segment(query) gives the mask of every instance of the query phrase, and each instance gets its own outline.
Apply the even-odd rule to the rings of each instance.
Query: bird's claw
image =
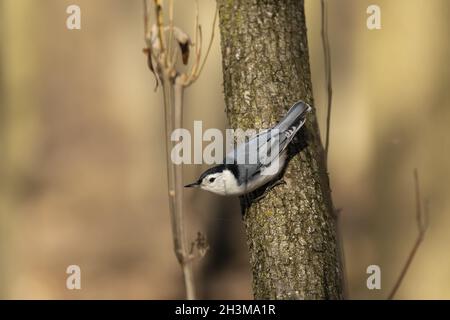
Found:
[[[277,186],[281,185],[285,185],[286,183],[286,181],[282,179],[278,179],[280,180],[277,180],[271,184],[267,186],[263,193],[257,197],[252,200],[255,201],[259,201],[266,197],[269,192],[274,188]]]
[[[286,181],[282,179],[278,179],[272,183],[267,186],[264,191],[260,195],[256,196],[254,192],[249,193],[248,195],[240,196],[241,212],[243,218],[245,214],[247,209],[251,204],[251,203],[259,201],[266,197],[270,190],[274,188],[279,185],[285,185]]]

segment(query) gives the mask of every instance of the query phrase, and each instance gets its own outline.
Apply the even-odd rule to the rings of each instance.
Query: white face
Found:
[[[232,195],[239,194],[241,190],[237,185],[237,181],[233,175],[229,170],[224,170],[223,172],[219,172],[211,174],[205,177],[202,181],[200,185],[201,189],[221,195]]]
[[[200,188],[204,190],[208,191],[222,195],[225,194],[226,187],[226,183],[224,183],[223,175],[224,174],[219,172],[217,173],[211,174],[205,177],[202,181],[200,185]]]

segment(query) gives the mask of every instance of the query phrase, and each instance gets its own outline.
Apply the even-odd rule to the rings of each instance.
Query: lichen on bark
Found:
[[[302,137],[306,142],[306,147],[290,161],[284,176],[286,184],[275,187],[265,198],[252,204],[246,211],[244,218],[250,261],[252,269],[254,297],[260,299],[342,299],[342,270],[330,189],[323,148],[320,138],[317,120],[313,111],[303,130]],[[294,102],[302,99],[314,107],[313,99],[304,8],[302,0],[218,0],[226,109],[231,127],[244,129],[254,128],[258,129],[273,126]]]

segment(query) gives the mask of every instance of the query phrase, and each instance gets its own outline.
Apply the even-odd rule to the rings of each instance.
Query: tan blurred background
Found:
[[[181,274],[173,253],[166,193],[163,116],[160,91],[153,92],[154,80],[147,68],[143,48],[142,2],[138,0],[0,0],[0,297],[26,299],[132,298],[139,299],[184,298]],[[449,15],[450,3],[446,0],[329,0],[329,28],[332,59],[334,96],[331,135],[330,171],[335,207],[342,208],[340,227],[344,242],[350,299],[381,299],[386,297],[399,273],[417,234],[414,216],[413,168],[418,168],[423,196],[430,200],[430,229],[396,297],[404,299],[450,299],[450,172]],[[185,194],[186,212],[191,239],[199,231],[205,233],[212,248],[204,260],[196,264],[196,280],[200,298],[251,298],[251,278],[243,229],[236,199],[225,200],[213,195],[188,190]],[[227,128],[222,89],[220,40],[217,35],[203,75],[185,94],[185,128],[192,128],[194,120],[204,120],[203,127]],[[315,99],[324,133],[326,99],[320,29],[320,0],[305,0]],[[193,1],[177,0],[175,23],[192,33],[195,13]],[[69,4],[79,4],[82,14],[82,30],[68,31],[65,26],[66,9]],[[200,0],[200,17],[206,40],[210,33],[215,1]],[[82,273],[82,290],[66,290],[66,267],[72,264],[80,265]],[[366,267],[372,264],[380,265],[382,273],[382,291],[366,289]],[[381,6],[382,30],[370,31],[366,28],[366,9],[371,3]],[[190,182],[206,166],[185,166],[185,181]]]

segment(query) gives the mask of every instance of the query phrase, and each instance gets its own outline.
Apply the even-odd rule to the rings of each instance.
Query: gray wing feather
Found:
[[[305,122],[305,116],[312,108],[303,101],[299,101],[292,106],[280,122],[272,128],[261,132],[251,138],[246,142],[240,144],[226,155],[225,160],[226,163],[238,163],[242,165],[241,169],[245,170],[245,176],[249,177],[259,173],[263,167],[271,162],[284,151]],[[272,150],[276,150],[276,146],[278,146],[278,152],[272,152]],[[264,162],[260,161],[263,157],[266,159]]]

